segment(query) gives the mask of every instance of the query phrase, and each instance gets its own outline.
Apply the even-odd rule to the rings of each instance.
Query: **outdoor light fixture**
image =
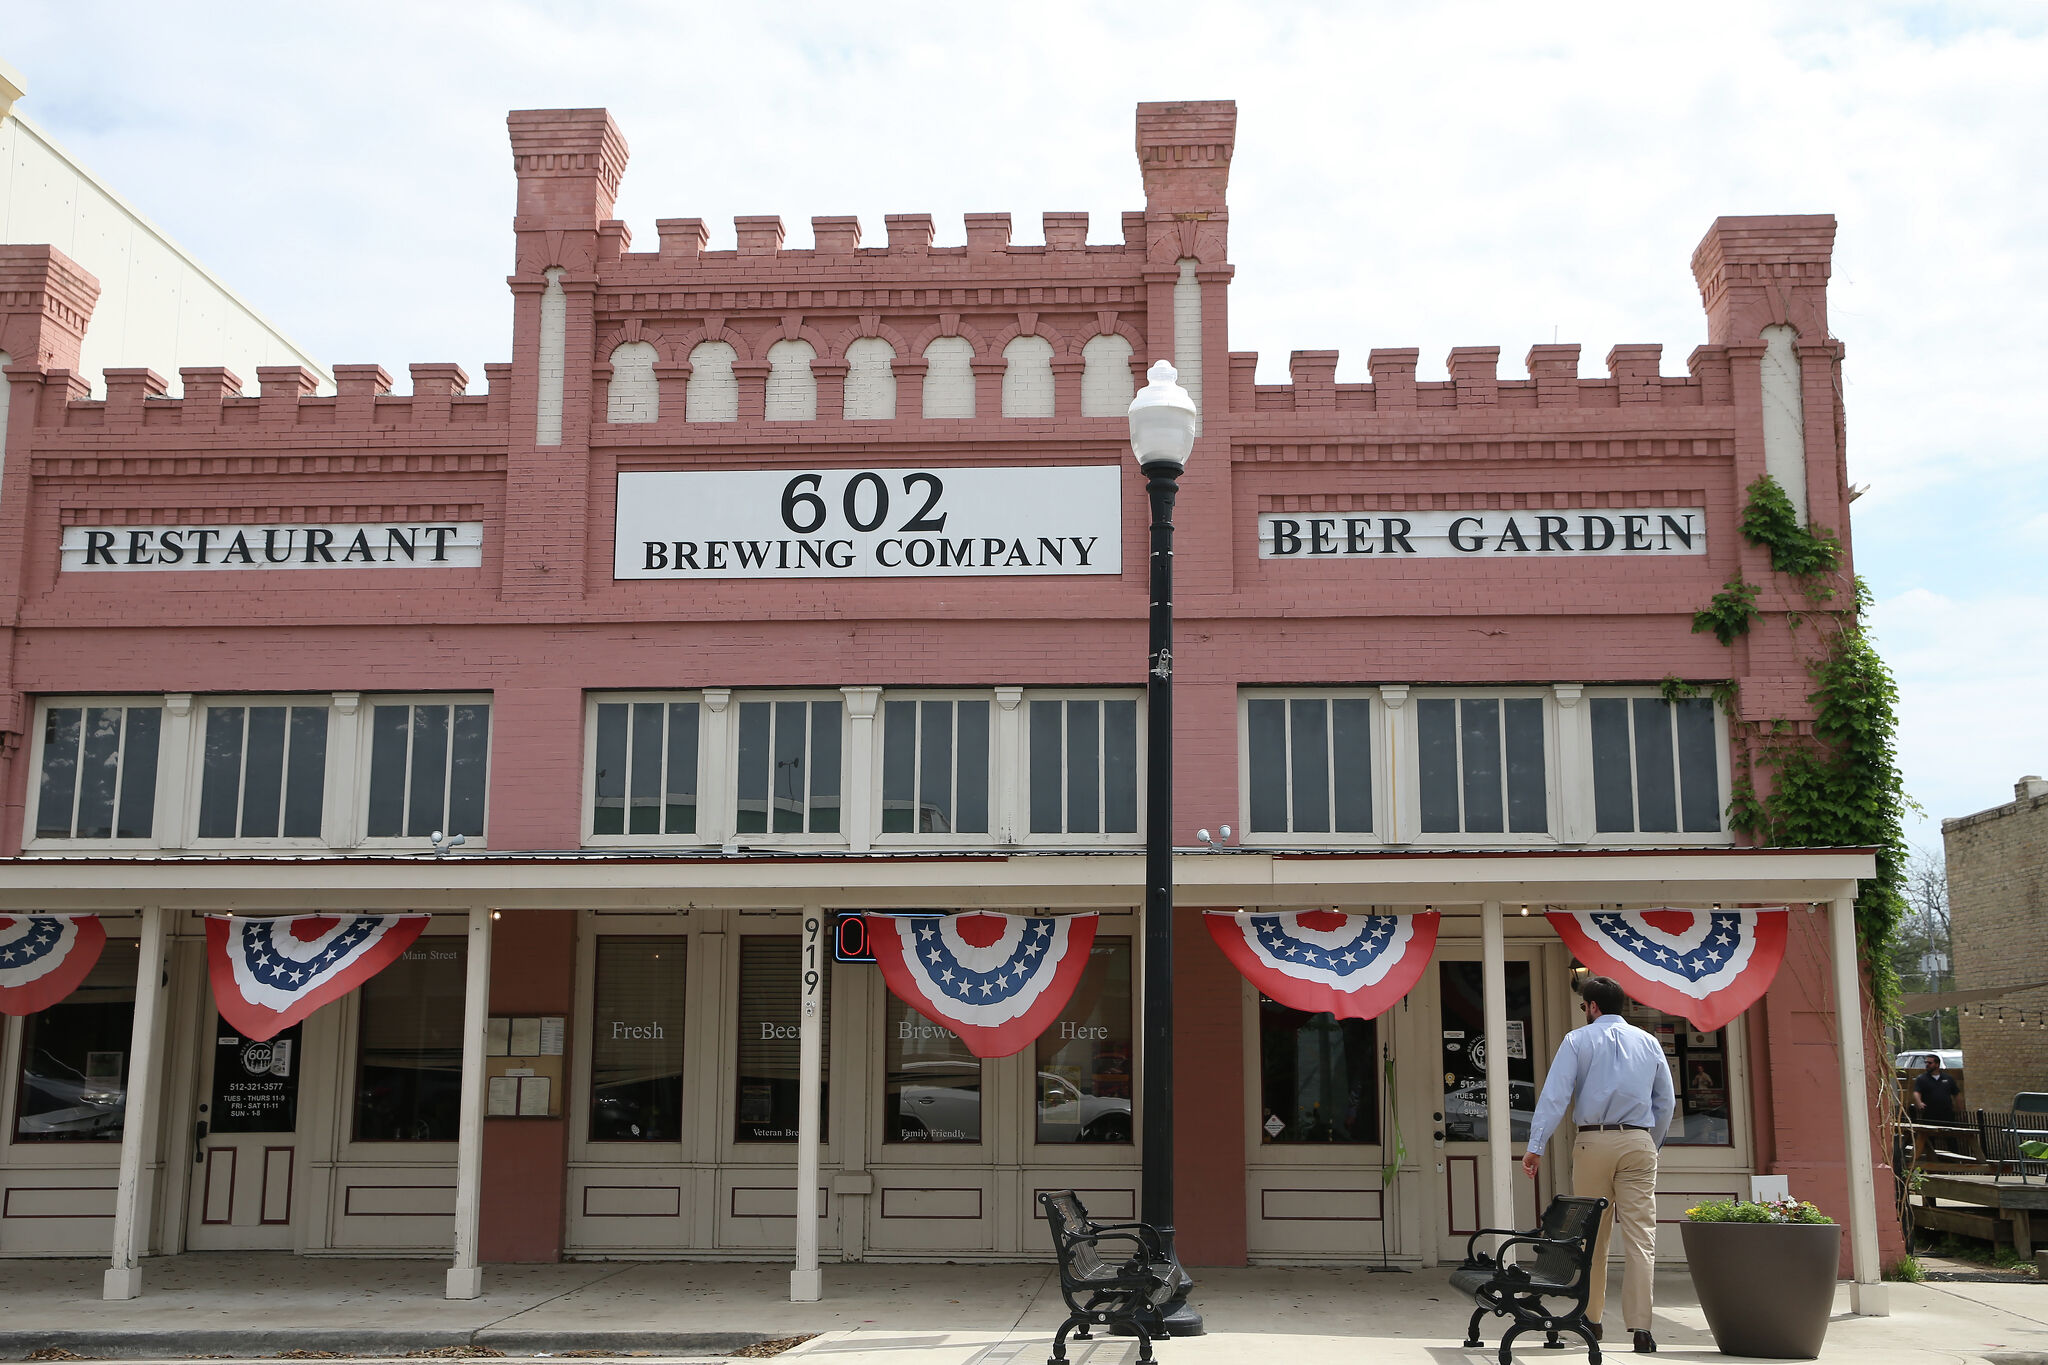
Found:
[[[1172,1336],[1201,1334],[1202,1318],[1184,1300],[1193,1280],[1180,1270],[1174,1250],[1173,1000],[1172,687],[1173,513],[1179,476],[1185,471],[1195,438],[1198,413],[1193,399],[1177,382],[1177,369],[1163,359],[1150,366],[1147,386],[1136,394],[1127,411],[1133,457],[1145,479],[1151,517],[1149,560],[1150,625],[1147,664],[1147,725],[1143,1009],[1143,1087],[1139,1115],[1141,1128],[1140,1219],[1159,1228],[1177,1269],[1178,1290],[1160,1311]]]
[[[443,831],[437,830],[429,836],[433,855],[437,858],[445,857],[449,851],[466,843],[466,836],[459,834],[446,838]]]

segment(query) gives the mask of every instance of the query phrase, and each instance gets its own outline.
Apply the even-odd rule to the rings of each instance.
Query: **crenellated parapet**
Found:
[[[1256,379],[1258,352],[1230,353],[1232,408],[1264,414],[1378,414],[1389,421],[1438,420],[1450,413],[1477,422],[1508,413],[1570,413],[1615,411],[1648,421],[1665,420],[1665,410],[1725,405],[1731,400],[1721,348],[1701,347],[1692,354],[1692,373],[1686,377],[1664,376],[1659,369],[1661,345],[1629,344],[1613,346],[1606,359],[1607,377],[1581,377],[1579,345],[1546,344],[1530,348],[1524,360],[1526,379],[1501,379],[1498,347],[1455,347],[1446,358],[1447,380],[1418,381],[1419,352],[1412,348],[1373,349],[1368,359],[1369,383],[1339,384],[1334,380],[1339,358],[1337,351],[1297,351],[1290,355],[1290,382],[1286,384],[1259,384]]]

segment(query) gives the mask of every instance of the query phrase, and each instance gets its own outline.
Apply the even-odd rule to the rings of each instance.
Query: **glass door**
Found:
[[[192,1250],[286,1249],[291,1248],[299,1141],[299,1084],[304,1060],[301,1023],[265,1041],[249,1040],[214,1014],[210,1031],[202,1038],[201,1085],[188,1206],[187,1247]]]
[[[1463,1255],[1470,1234],[1484,1227],[1532,1227],[1536,1209],[1536,1187],[1516,1169],[1514,1209],[1497,1215],[1492,1205],[1489,1145],[1497,1119],[1488,1108],[1485,1078],[1489,1050],[1504,1047],[1509,1080],[1509,1112],[1505,1118],[1516,1162],[1525,1149],[1537,1095],[1537,1021],[1543,1017],[1533,949],[1510,948],[1506,963],[1507,1035],[1499,1041],[1486,1035],[1483,970],[1476,947],[1441,950],[1437,965],[1441,1083],[1431,1136],[1439,1186],[1438,1255],[1455,1260]]]

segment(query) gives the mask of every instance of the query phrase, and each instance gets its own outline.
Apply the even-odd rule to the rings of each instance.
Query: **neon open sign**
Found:
[[[841,911],[835,913],[833,931],[833,953],[835,961],[844,962],[873,963],[874,959],[864,914],[858,911]]]

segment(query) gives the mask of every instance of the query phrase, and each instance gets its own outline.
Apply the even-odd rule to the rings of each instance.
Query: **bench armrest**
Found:
[[[1496,1228],[1482,1228],[1469,1236],[1465,1259],[1468,1263],[1477,1261],[1476,1244],[1480,1238],[1491,1236],[1511,1238],[1533,1235],[1520,1229]]]
[[[1164,1239],[1160,1235],[1157,1228],[1150,1224],[1142,1222],[1122,1222],[1118,1223],[1096,1223],[1092,1225],[1096,1234],[1115,1232],[1121,1234],[1135,1234],[1136,1238],[1161,1258],[1165,1257]]]

